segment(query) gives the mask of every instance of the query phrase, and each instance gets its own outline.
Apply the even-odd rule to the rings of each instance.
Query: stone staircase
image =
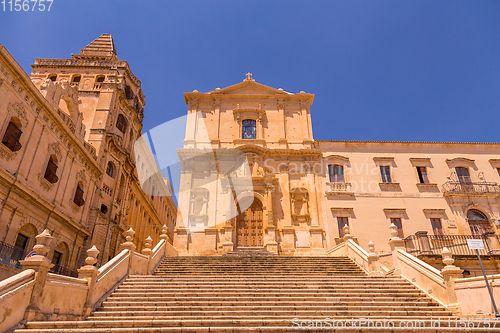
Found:
[[[398,325],[418,321],[427,328],[418,332],[467,332],[462,329],[448,329],[448,320],[455,321],[450,312],[400,277],[367,276],[356,264],[346,257],[287,257],[268,255],[245,256],[241,255],[212,257],[167,257],[151,276],[129,276],[102,304],[99,308],[83,321],[49,322],[29,322],[14,332],[20,333],[47,332],[243,332],[335,332],[330,326],[335,319],[339,323],[348,325],[370,321],[374,324],[391,320],[396,328],[384,329],[379,327],[345,330],[349,332],[376,332],[413,331],[406,328],[400,329]],[[431,329],[431,320],[441,319],[441,329]]]

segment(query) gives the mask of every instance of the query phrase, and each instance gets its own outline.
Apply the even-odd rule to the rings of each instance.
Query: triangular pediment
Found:
[[[246,78],[243,82],[221,89],[217,89],[213,91],[209,92],[209,94],[237,95],[264,95],[287,94],[291,94],[280,89],[273,88],[256,82],[255,80],[250,78]]]
[[[117,55],[114,43],[111,34],[107,33],[108,34],[103,34],[93,41],[80,51],[80,54],[73,57],[83,58],[88,57],[92,58],[96,58],[117,59]]]

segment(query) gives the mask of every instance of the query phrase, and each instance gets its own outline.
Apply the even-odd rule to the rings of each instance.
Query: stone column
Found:
[[[463,277],[462,275],[462,271],[460,268],[453,265],[454,261],[452,257],[452,252],[445,247],[441,254],[443,259],[443,263],[446,265],[441,271],[445,284],[447,292],[447,303],[448,309],[452,311],[453,315],[459,315],[461,311],[460,310],[460,305],[457,299],[455,289],[455,280]]]
[[[265,239],[265,246],[268,251],[278,255],[278,244],[276,241],[276,231],[274,218],[273,213],[273,193],[275,188],[272,182],[274,178],[273,176],[271,180],[270,178],[266,183],[266,195],[267,221]]]
[[[151,274],[154,267],[151,267],[151,259],[153,252],[151,248],[152,246],[152,240],[151,236],[149,236],[145,239],[144,246],[145,244],[145,248],[141,250],[141,252],[142,254],[147,256],[148,258],[148,268],[146,273],[149,275]]]
[[[224,236],[225,240],[222,245],[223,245],[223,252],[226,253],[232,252],[234,248],[234,244],[232,241],[232,236],[233,228],[231,222],[231,220],[228,220],[225,225],[224,228]],[[226,215],[229,216],[231,215]]]
[[[427,233],[429,232],[425,231],[419,231],[415,233],[418,243],[421,255],[422,254],[432,254],[432,252],[430,242]]]
[[[83,310],[82,316],[89,316],[93,308],[93,299],[94,289],[96,282],[98,273],[98,269],[94,266],[97,262],[97,257],[100,252],[95,245],[86,251],[88,256],[85,260],[86,266],[81,267],[78,271],[78,278],[87,280],[88,286],[88,291],[86,299]]]
[[[375,248],[374,244],[371,240],[368,244],[369,251],[368,260],[369,271],[369,275],[382,275],[380,270],[379,267],[379,257],[377,253],[375,252]]]
[[[394,266],[394,275],[400,275],[401,273],[400,262],[397,256],[397,250],[402,249],[400,250],[404,250],[405,248],[404,244],[404,240],[398,237],[398,231],[397,226],[395,226],[393,222],[390,227],[390,232],[392,236],[392,237],[389,241],[389,245],[391,249]]]
[[[39,307],[42,297],[48,273],[50,269],[54,266],[46,256],[50,249],[50,245],[53,239],[47,228],[43,232],[35,237],[37,244],[34,246],[33,250],[36,254],[26,258],[25,260],[20,261],[23,270],[31,269],[35,271],[34,285],[29,304],[26,310],[24,320],[31,321],[42,318],[36,318],[40,311]]]
[[[489,250],[488,253],[490,255],[499,255],[500,253],[500,245],[497,237],[495,233],[493,232],[488,232],[483,234],[483,237],[487,244]]]
[[[129,257],[128,270],[129,274],[131,274],[132,268],[132,260],[135,252],[136,246],[133,242],[132,243],[135,233],[135,232],[131,227],[126,233],[126,242],[120,245],[120,252],[124,250],[128,250],[129,252]]]

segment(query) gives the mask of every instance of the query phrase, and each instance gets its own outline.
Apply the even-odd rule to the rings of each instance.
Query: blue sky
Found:
[[[0,11],[1,42],[28,73],[35,58],[68,58],[101,34],[111,30],[120,60],[128,61],[135,75],[141,80],[146,99],[144,132],[162,123],[185,114],[187,109],[182,94],[196,89],[204,92],[241,82],[250,70],[257,82],[296,93],[302,90],[316,95],[311,109],[315,140],[352,140],[453,141],[497,142],[500,120],[500,1],[333,1],[188,1],[54,0],[50,12],[18,12]]]

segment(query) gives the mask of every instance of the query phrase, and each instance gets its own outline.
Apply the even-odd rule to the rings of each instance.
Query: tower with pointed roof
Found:
[[[76,88],[78,92],[79,110],[85,130],[84,138],[96,151],[98,162],[105,172],[100,182],[100,188],[92,203],[92,210],[87,223],[92,232],[92,237],[87,244],[96,244],[103,255],[104,260],[113,257],[122,239],[123,230],[132,227],[136,230],[139,250],[148,232],[154,238],[160,236],[162,225],[174,223],[176,207],[171,198],[161,198],[157,195],[143,193],[137,177],[136,162],[134,156],[134,144],[141,133],[144,114],[145,97],[141,89],[141,82],[133,74],[127,61],[119,60],[111,33],[107,33],[100,36],[82,49],[79,54],[72,54],[70,59],[37,59],[32,66],[31,81],[39,88],[48,80],[64,83]],[[160,191],[162,186],[167,186],[164,181],[155,187]],[[144,169],[144,165],[138,166]]]

